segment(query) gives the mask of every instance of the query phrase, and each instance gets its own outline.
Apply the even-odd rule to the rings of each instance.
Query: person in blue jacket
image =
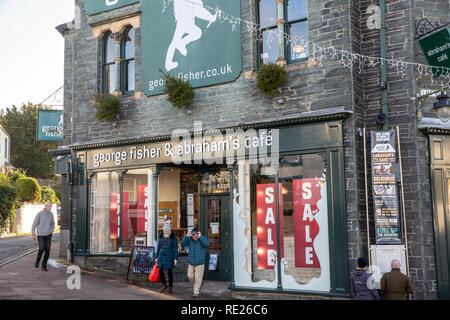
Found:
[[[356,300],[380,300],[378,292],[375,286],[373,278],[371,277],[372,275],[367,272],[368,263],[366,258],[360,257],[358,260],[358,268],[352,272],[350,279],[350,290],[352,298]]]
[[[175,234],[171,230],[170,222],[166,221],[164,224],[163,231],[159,236],[158,247],[155,257],[155,262],[159,270],[160,277],[162,285],[160,292],[164,292],[167,288],[170,295],[173,291],[173,270],[177,264],[178,256],[178,243]],[[164,270],[167,270],[169,283],[167,287],[166,279]]]
[[[206,251],[210,244],[207,237],[201,235],[198,229],[194,228],[181,240],[180,244],[184,247],[189,247],[188,262],[188,277],[190,281],[194,286],[194,292],[192,297],[196,298],[200,295],[200,290],[202,286],[205,264]]]

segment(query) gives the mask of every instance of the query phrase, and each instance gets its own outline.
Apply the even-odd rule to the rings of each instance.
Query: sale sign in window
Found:
[[[277,258],[277,244],[276,221],[276,217],[275,184],[257,184],[257,245],[258,265],[258,269],[274,269]],[[282,200],[282,186],[280,182],[279,187],[279,203],[280,221],[279,219],[281,235],[280,236],[280,243],[281,257],[284,257],[282,215],[283,211]]]
[[[118,239],[120,234],[120,193],[115,192],[110,194],[110,239]],[[123,211],[122,216],[122,239],[129,239],[128,224],[128,217],[129,207],[128,196],[128,192],[123,192],[123,203],[122,207]]]
[[[146,212],[148,211],[149,207],[149,187],[145,185],[141,185],[137,186],[137,229],[136,233],[140,234],[141,233],[147,233],[148,228],[148,224]]]
[[[319,200],[321,200],[321,184],[319,180],[315,179],[297,179],[293,181],[294,205],[294,221],[295,253],[295,267],[300,268],[321,268],[320,264],[314,245],[314,241],[319,233],[320,227],[317,218],[318,214],[328,214],[325,212],[320,212],[318,205]]]

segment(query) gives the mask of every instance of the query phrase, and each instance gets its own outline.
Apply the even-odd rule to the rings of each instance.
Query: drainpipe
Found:
[[[380,6],[380,28],[381,26],[380,33],[380,56],[382,60],[381,67],[381,81],[380,86],[382,90],[381,95],[382,112],[386,115],[386,119],[385,123],[383,127],[384,130],[388,130],[388,104],[387,97],[388,99],[387,85],[387,81],[386,58],[386,29],[385,6],[385,0],[380,0],[379,4]]]

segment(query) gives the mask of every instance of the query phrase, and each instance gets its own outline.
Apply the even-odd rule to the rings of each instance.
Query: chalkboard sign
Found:
[[[126,279],[128,280],[128,276],[130,271],[134,274],[150,274],[154,264],[155,254],[155,248],[146,246],[134,246],[131,253],[129,265]]]

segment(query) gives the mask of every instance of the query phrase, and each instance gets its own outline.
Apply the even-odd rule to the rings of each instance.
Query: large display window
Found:
[[[249,287],[275,289],[281,284],[283,290],[297,290],[330,291],[330,262],[327,189],[327,175],[324,154],[312,153],[308,154],[284,156],[280,157],[278,173],[278,197],[276,197],[276,181],[277,171],[274,167],[260,163],[253,164],[248,160],[240,160],[238,167],[238,182],[234,199],[234,209],[235,285],[239,287]],[[278,281],[277,262],[279,253],[281,262],[281,281]],[[277,199],[279,218],[277,227]]]

